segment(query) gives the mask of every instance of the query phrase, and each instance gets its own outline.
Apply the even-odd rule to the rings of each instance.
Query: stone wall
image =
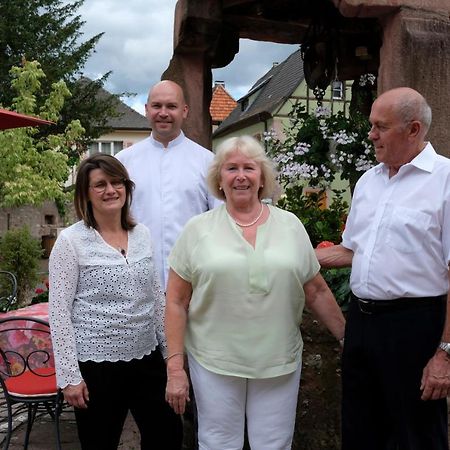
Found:
[[[424,95],[432,109],[433,119],[428,138],[433,144],[437,152],[446,156],[450,157],[450,149],[449,145],[450,135],[448,108],[450,101],[450,21],[449,17],[410,9],[403,9],[396,14],[389,15],[383,18],[383,45],[380,52],[381,58],[378,81],[379,94],[391,88],[402,86],[408,86],[414,88]]]
[[[44,251],[44,257],[48,257],[50,251],[60,229],[64,228],[68,224],[72,223],[76,220],[72,208],[68,209],[65,219],[61,217],[54,202],[47,201],[40,207],[29,206],[29,205],[16,208],[6,208],[0,209],[0,236],[4,235],[6,231],[26,226],[28,227],[33,237],[41,240]]]

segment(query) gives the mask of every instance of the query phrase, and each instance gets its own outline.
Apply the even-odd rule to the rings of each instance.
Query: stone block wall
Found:
[[[44,251],[44,257],[48,256],[59,230],[72,223],[76,220],[73,208],[68,208],[67,214],[65,218],[61,217],[54,202],[46,201],[42,206],[38,207],[28,205],[16,208],[4,208],[0,209],[0,236],[2,236],[9,230],[26,226],[28,227],[33,237],[41,240]]]

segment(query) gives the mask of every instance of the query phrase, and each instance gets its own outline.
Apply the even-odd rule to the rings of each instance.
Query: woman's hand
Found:
[[[189,394],[189,383],[187,375],[183,368],[177,368],[175,369],[168,370],[167,375],[166,400],[169,404],[174,410],[178,414],[183,414],[186,406],[186,402],[190,401]]]
[[[89,394],[88,389],[85,382],[83,380],[80,384],[76,385],[69,385],[62,389],[65,401],[70,405],[75,407],[84,409],[88,407],[89,398]]]

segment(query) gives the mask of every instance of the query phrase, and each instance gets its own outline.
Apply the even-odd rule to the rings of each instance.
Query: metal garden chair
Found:
[[[8,271],[0,270],[0,312],[5,312],[9,311],[12,306],[17,300],[17,282],[16,278],[14,274]]]
[[[4,443],[4,450],[9,449],[13,425],[13,418],[27,410],[27,424],[23,449],[27,449],[33,424],[38,412],[43,411],[49,413],[54,421],[55,426],[56,448],[61,449],[60,439],[59,418],[63,403],[63,396],[56,384],[53,353],[48,322],[36,318],[15,316],[0,319],[0,381],[6,403],[7,413],[7,433]]]

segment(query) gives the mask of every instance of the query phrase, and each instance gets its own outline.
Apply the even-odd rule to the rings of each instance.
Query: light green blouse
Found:
[[[246,241],[240,228],[236,225],[223,205],[193,218],[188,222],[169,256],[170,267],[182,278],[192,284],[193,292],[189,307],[185,344],[186,348],[200,364],[212,372],[248,378],[266,378],[284,375],[295,371],[301,361],[303,343],[299,327],[305,302],[303,284],[315,276],[320,268],[308,236],[302,224],[295,215],[272,206],[268,220],[258,227],[255,249]]]

